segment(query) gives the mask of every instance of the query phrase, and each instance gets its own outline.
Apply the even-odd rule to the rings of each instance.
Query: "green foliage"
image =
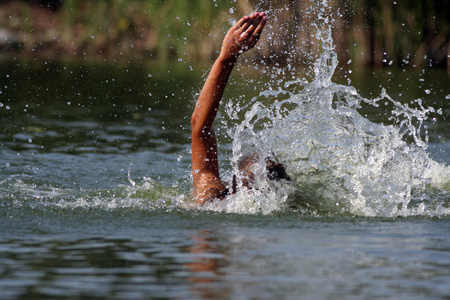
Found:
[[[218,17],[229,5],[222,1],[220,5],[208,0],[163,0],[145,1],[141,0],[129,1],[122,0],[114,1],[109,0],[84,1],[66,0],[63,5],[65,25],[65,35],[68,40],[72,36],[75,40],[75,44],[84,51],[90,50],[94,52],[101,53],[114,51],[113,56],[136,54],[139,50],[142,54],[152,56],[161,61],[168,61],[188,55],[200,56],[189,47],[195,44],[199,39],[199,35],[204,37],[212,30]]]
[[[317,14],[323,9],[333,17],[333,33],[339,60],[344,63],[351,59],[357,66],[410,65],[440,65],[450,69],[450,46],[450,7],[447,0],[328,0],[325,8],[322,2],[311,0],[237,0],[233,1],[213,0],[65,0],[59,10],[51,12],[43,6],[18,1],[0,2],[0,29],[6,28],[14,32],[23,54],[63,56],[111,60],[149,57],[160,62],[173,60],[208,61],[217,54],[226,29],[230,27],[229,19],[235,19],[254,10],[266,10],[269,17],[268,29],[259,44],[259,51],[251,52],[256,58],[274,64],[299,64],[307,62],[315,58],[310,54],[317,52],[318,46],[313,25],[317,20]],[[48,23],[42,21],[47,14]]]

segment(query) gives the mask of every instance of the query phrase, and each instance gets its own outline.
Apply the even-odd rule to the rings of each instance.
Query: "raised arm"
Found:
[[[267,19],[264,12],[260,13],[256,12],[248,16],[242,18],[229,30],[224,39],[219,57],[215,62],[206,80],[194,110],[191,121],[192,129],[192,161],[194,192],[197,203],[202,203],[210,199],[217,198],[224,194],[226,188],[220,180],[218,163],[217,148],[217,142],[213,128],[213,124],[226,86],[230,75],[239,56],[244,52],[254,47],[259,38]]]

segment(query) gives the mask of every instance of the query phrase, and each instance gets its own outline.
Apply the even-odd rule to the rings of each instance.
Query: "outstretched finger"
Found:
[[[252,35],[255,30],[260,24],[262,21],[262,17],[257,17],[259,18],[255,19],[245,31],[250,35]]]
[[[245,16],[241,18],[233,27],[236,29],[240,29],[250,18],[250,16]]]
[[[256,12],[254,13],[249,15],[241,19],[238,23],[236,28],[240,33],[245,32],[258,17],[259,15],[260,14]]]
[[[244,39],[245,40],[252,37],[254,33],[255,29],[257,29],[264,20],[266,20],[265,13],[263,12],[261,13],[255,13],[250,16],[254,18],[255,19],[249,19],[248,22],[244,23],[238,31],[239,34],[240,32],[240,38]]]
[[[263,29],[266,23],[267,19],[267,18],[263,12],[259,21],[259,22],[254,25],[255,27],[254,32],[251,33],[254,33],[255,35],[259,35]]]
[[[256,43],[259,39],[262,31],[266,23],[267,19],[265,16],[266,15],[263,15],[260,22],[259,22],[257,26],[252,33],[252,34],[249,39],[249,47],[252,48]]]

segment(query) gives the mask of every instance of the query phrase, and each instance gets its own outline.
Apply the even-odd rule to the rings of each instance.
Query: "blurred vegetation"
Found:
[[[180,60],[198,63],[209,62],[217,55],[226,30],[235,19],[256,10],[265,10],[269,17],[269,23],[257,50],[252,52],[252,59],[275,65],[301,64],[313,60],[319,46],[315,33],[319,13],[329,14],[333,29],[334,41],[340,62],[344,64],[351,60],[358,67],[379,67],[384,65],[411,66],[438,66],[450,69],[450,6],[447,0],[331,0],[325,1],[301,0],[188,0],[58,0],[54,1],[0,1],[0,59],[15,59],[45,58],[52,59],[78,59],[103,61],[138,60],[146,59],[162,62]]]

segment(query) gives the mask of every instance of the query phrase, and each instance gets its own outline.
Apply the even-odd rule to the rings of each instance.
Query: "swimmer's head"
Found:
[[[260,154],[254,153],[245,157],[239,161],[238,166],[240,174],[243,176],[242,185],[250,189],[255,182],[254,165],[261,161]],[[269,180],[277,181],[283,179],[290,181],[291,179],[287,174],[284,166],[275,159],[275,161],[268,157],[264,159],[265,165],[266,175]]]
[[[277,161],[276,162],[268,158],[265,159],[266,164],[266,168],[267,174],[268,179],[276,181],[283,179],[290,181],[291,181],[291,179],[287,174],[284,165],[283,165]]]

